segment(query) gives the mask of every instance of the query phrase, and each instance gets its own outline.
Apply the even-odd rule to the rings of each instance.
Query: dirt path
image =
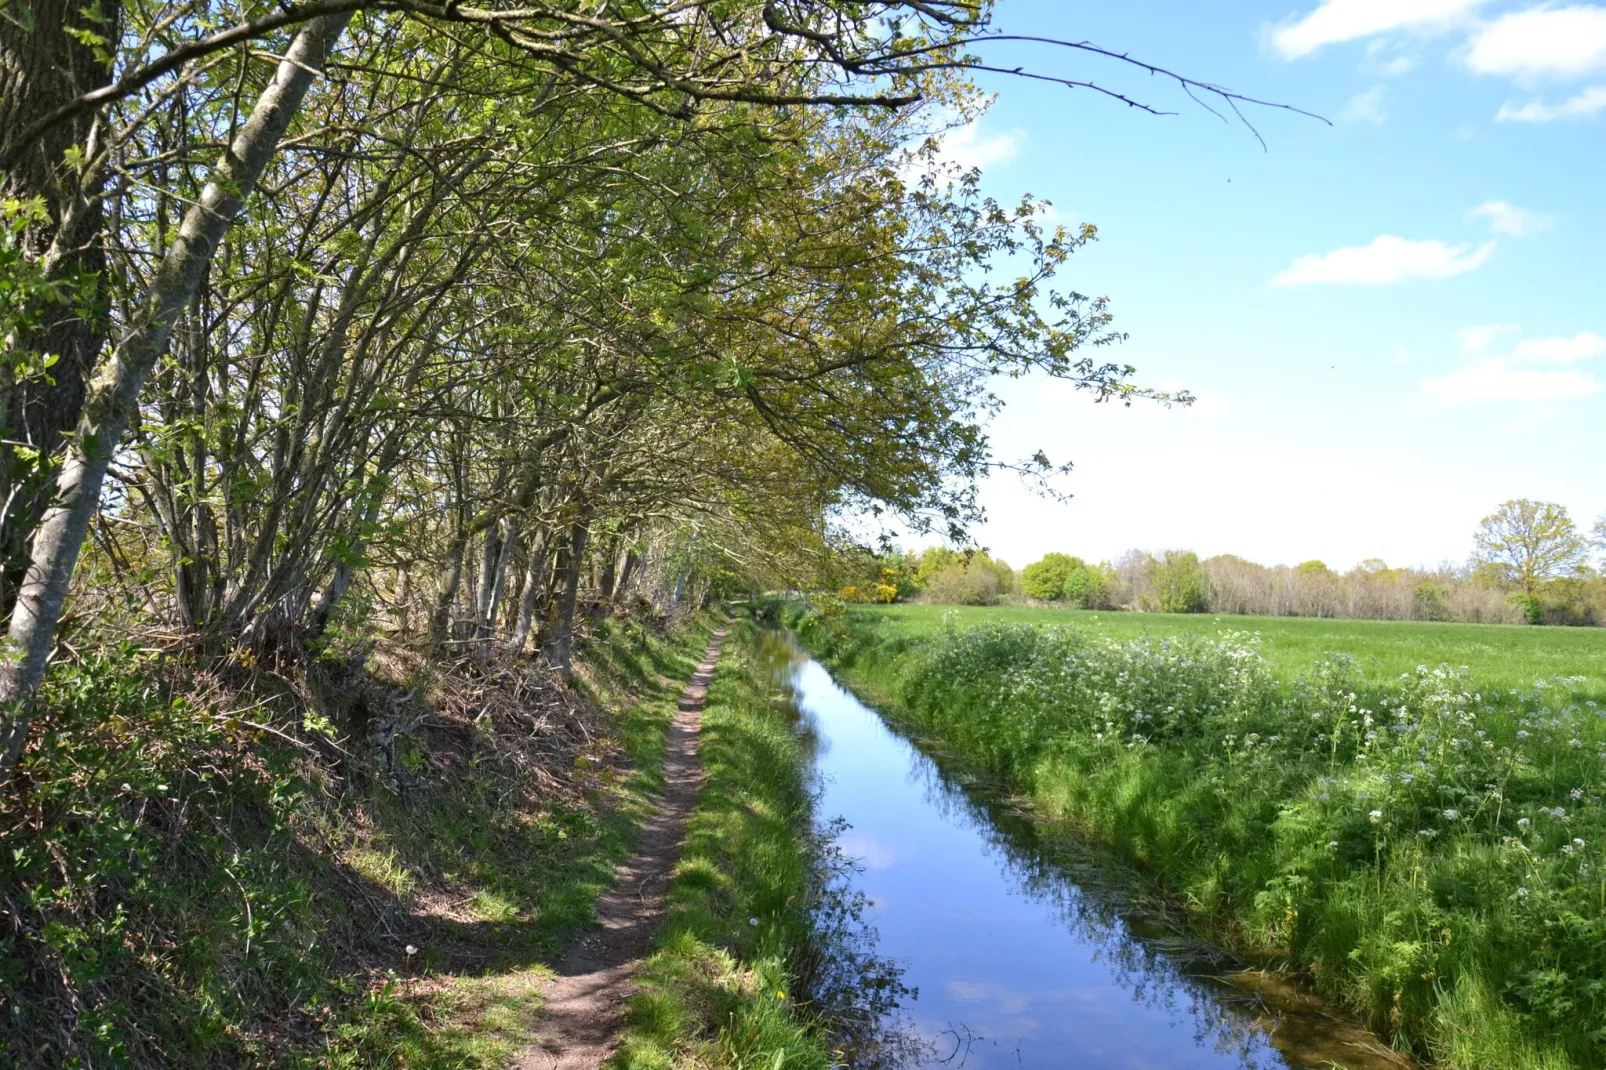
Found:
[[[580,938],[556,965],[557,975],[544,990],[544,1016],[533,1044],[513,1058],[509,1070],[594,1070],[614,1052],[622,1024],[623,1004],[632,991],[631,979],[636,965],[646,950],[662,916],[664,895],[701,787],[701,768],[696,755],[704,698],[713,676],[726,628],[714,631],[707,652],[681,695],[677,714],[667,735],[664,768],[665,790],[654,816],[645,825],[639,852],[616,870],[612,888],[597,898],[596,909],[599,928]]]

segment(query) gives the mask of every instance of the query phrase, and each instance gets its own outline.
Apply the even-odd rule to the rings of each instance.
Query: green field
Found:
[[[1570,689],[1577,697],[1606,702],[1606,628],[1554,628],[1508,625],[1218,615],[1109,612],[1021,606],[980,607],[904,604],[854,607],[854,618],[878,621],[878,631],[887,636],[921,638],[941,631],[945,618],[952,617],[961,629],[988,623],[1021,623],[1069,626],[1114,638],[1198,634],[1215,637],[1227,632],[1259,634],[1262,653],[1285,679],[1304,673],[1327,653],[1342,652],[1357,657],[1362,673],[1370,683],[1389,683],[1420,665],[1468,667],[1477,686],[1505,690],[1527,688],[1539,679],[1580,676],[1586,679]]]

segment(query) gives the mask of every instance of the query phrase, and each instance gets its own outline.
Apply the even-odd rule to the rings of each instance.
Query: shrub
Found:
[[[1014,574],[1007,564],[990,558],[985,552],[977,551],[969,555],[953,555],[949,562],[926,580],[924,595],[927,601],[942,604],[971,605],[994,605],[1014,589]]]
[[[1425,580],[1417,586],[1414,595],[1421,619],[1432,621],[1441,621],[1449,619],[1448,609],[1449,599],[1449,591],[1443,584]]]
[[[1113,570],[1108,565],[1090,566],[1078,561],[1078,567],[1073,568],[1068,574],[1063,587],[1064,598],[1080,608],[1092,610],[1112,608],[1112,596],[1117,580]]]
[[[1544,623],[1545,607],[1543,602],[1537,596],[1521,592],[1510,594],[1509,599],[1510,604],[1517,609],[1527,623],[1536,625]]]

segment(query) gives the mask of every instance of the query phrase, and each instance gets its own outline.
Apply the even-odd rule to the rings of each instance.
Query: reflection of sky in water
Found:
[[[863,864],[855,882],[875,904],[867,919],[880,931],[878,951],[907,967],[904,981],[920,993],[904,1010],[944,1056],[970,1037],[969,1047],[944,1065],[985,1069],[1012,1066],[1139,1070],[1285,1066],[1284,1062],[1246,1018],[1217,1002],[1212,991],[1131,937],[1111,911],[1089,901],[1065,878],[1010,847],[969,800],[942,779],[934,764],[833,681],[820,664],[802,663],[793,682],[798,705],[817,739],[815,759],[823,794],[817,811],[823,820],[840,815],[851,825],[837,843]]]

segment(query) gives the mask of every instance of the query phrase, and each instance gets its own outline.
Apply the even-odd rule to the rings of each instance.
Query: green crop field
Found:
[[[885,635],[915,638],[938,632],[950,615],[961,629],[987,623],[1022,623],[1068,626],[1115,638],[1193,634],[1218,636],[1226,631],[1259,634],[1263,654],[1285,679],[1304,673],[1327,653],[1344,652],[1357,657],[1363,675],[1373,683],[1385,683],[1421,665],[1467,666],[1477,686],[1506,690],[1529,687],[1539,679],[1580,676],[1586,679],[1569,689],[1579,697],[1606,702],[1606,628],[1550,628],[1533,626],[1218,615],[1109,612],[1022,606],[979,607],[902,604],[853,608],[855,618],[877,621]]]

